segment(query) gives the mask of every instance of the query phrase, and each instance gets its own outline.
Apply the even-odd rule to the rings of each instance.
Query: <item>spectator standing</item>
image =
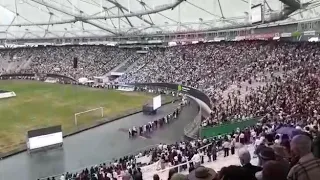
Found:
[[[224,157],[229,156],[230,144],[229,140],[227,139],[225,139],[225,140],[222,145],[222,146],[224,150]]]
[[[207,147],[206,150],[207,156],[208,158],[208,162],[211,162],[212,160],[211,156],[212,157],[211,151],[212,145],[211,145]]]
[[[187,180],[187,176],[183,174],[177,173],[173,174],[173,176],[171,178],[171,180]]]
[[[143,178],[142,177],[142,173],[140,168],[137,168],[137,171],[134,172],[133,179],[136,180],[142,180]]]
[[[201,164],[205,163],[204,162],[204,152],[201,148],[199,151],[200,158],[201,160]]]
[[[287,173],[286,169],[287,168],[283,166],[284,164],[280,162],[276,161],[269,161],[265,163],[262,173],[263,180],[286,180]]]
[[[245,143],[245,134],[242,132],[240,132],[239,139],[240,143],[243,144]]]
[[[231,138],[231,144],[230,142],[231,151],[231,155],[234,155],[235,153],[235,146],[236,142],[235,138]]]
[[[153,176],[153,180],[160,180],[160,178],[158,174],[154,174]]]
[[[253,177],[246,171],[241,167],[239,166],[230,165],[232,166],[224,167],[223,167],[219,173],[218,178],[219,176],[219,180],[253,180]]]
[[[216,179],[218,175],[217,174],[213,169],[204,167],[205,166],[200,166],[198,167],[192,171],[191,171],[187,177],[188,180],[214,180]]]
[[[318,131],[316,135],[316,136],[313,142],[313,153],[315,157],[320,158],[320,134]]]
[[[198,152],[194,154],[191,160],[193,161],[194,165],[195,168],[199,167],[201,164],[201,158],[199,150],[198,151]]]
[[[214,142],[211,149],[212,159],[214,162],[217,158],[217,148],[215,143]]]
[[[275,145],[271,148],[274,150],[275,154],[275,160],[281,164],[283,168],[287,175],[290,169],[289,156],[289,155],[284,147],[277,145]]]
[[[60,180],[66,180],[64,174],[62,174],[60,178]]]
[[[272,148],[268,147],[262,147],[258,154],[259,166],[263,168],[265,163],[272,160],[275,160],[275,154]],[[255,175],[258,180],[262,180],[262,171],[260,171],[255,174]]]
[[[169,180],[171,180],[172,176],[177,173],[176,168],[173,168],[169,170],[168,179]]]
[[[310,138],[308,136],[304,135],[296,135],[292,140],[290,146],[291,144],[291,151],[292,153],[298,160],[297,164],[290,169],[288,176],[288,180],[318,180],[320,176],[320,160],[314,156],[311,152],[311,148],[312,142]]]
[[[132,176],[131,175],[128,171],[129,170],[127,170],[123,172],[122,176],[122,180],[133,180]]]
[[[251,159],[251,156],[249,151],[245,148],[241,148],[240,150],[239,148],[239,159],[241,164],[243,168],[244,169],[253,177],[255,177],[255,174],[260,171],[262,171],[262,168],[258,166],[255,166],[250,163]]]

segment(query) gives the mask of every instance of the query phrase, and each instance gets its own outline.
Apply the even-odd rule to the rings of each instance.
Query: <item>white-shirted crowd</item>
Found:
[[[1,72],[23,72],[58,73],[77,78],[82,77],[90,77],[102,75],[128,59],[127,68],[132,61],[132,67],[122,76],[114,81],[119,83],[138,82],[168,82],[179,83],[196,88],[206,93],[212,101],[212,114],[205,120],[204,126],[210,126],[220,124],[227,121],[242,120],[249,118],[263,117],[261,123],[256,126],[236,131],[229,135],[213,138],[205,138],[198,141],[184,142],[151,150],[153,162],[159,161],[163,169],[166,163],[177,164],[188,161],[192,162],[190,174],[186,176],[176,173],[174,169],[169,174],[169,180],[182,179],[214,179],[231,180],[235,179],[290,180],[318,180],[320,173],[320,162],[317,158],[320,153],[319,129],[320,115],[320,81],[319,77],[320,55],[320,44],[314,43],[299,43],[272,41],[242,41],[232,42],[207,43],[192,45],[150,49],[147,55],[143,55],[139,58],[134,50],[121,49],[101,46],[85,46],[49,47],[6,50],[0,51]],[[122,179],[143,179],[142,173],[134,161],[123,158],[115,164],[109,165],[102,164],[80,173],[64,175],[61,179],[109,179],[117,178],[123,172]],[[229,150],[233,155],[236,142],[243,144],[256,143],[256,155],[259,159],[259,166],[250,165],[250,154],[245,150],[241,150],[239,154],[242,166],[231,166],[221,169],[218,174],[211,169],[201,166],[204,160],[203,156],[208,156],[210,160],[215,160],[217,147],[221,147],[224,151],[224,156],[229,156]],[[73,69],[72,65],[74,56],[79,59],[79,69]],[[207,148],[198,151],[198,147],[210,143]],[[128,169],[127,162],[132,162]],[[198,144],[193,147],[192,143]],[[160,178],[155,175],[154,179]]]

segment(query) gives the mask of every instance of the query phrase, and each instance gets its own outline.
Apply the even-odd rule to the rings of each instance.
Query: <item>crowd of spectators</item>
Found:
[[[116,47],[96,46],[51,46],[47,47],[23,48],[1,50],[0,55],[0,65],[1,63],[0,73],[50,73],[59,74],[78,79],[84,77],[92,80],[94,76],[102,76],[109,72],[123,62],[127,60],[131,62],[139,58],[141,56],[132,49],[120,49]],[[78,68],[74,68],[74,61],[75,57],[78,61]]]
[[[242,41],[236,42],[203,43],[192,45],[150,49],[146,55],[139,55],[133,50],[122,49],[100,46],[42,47],[44,48],[4,50],[0,53],[2,61],[6,59],[18,61],[31,61],[20,64],[15,70],[19,72],[58,73],[77,78],[82,77],[92,78],[93,76],[102,75],[126,60],[126,69],[133,63],[126,73],[115,81],[115,83],[154,82],[180,83],[204,91],[210,98],[212,103],[210,116],[205,119],[205,125],[216,125],[228,121],[241,120],[256,117],[263,117],[261,124],[254,128],[236,131],[231,134],[213,139],[202,139],[198,141],[185,142],[154,149],[150,152],[154,161],[160,161],[160,167],[164,168],[165,162],[173,165],[189,161],[193,162],[189,176],[177,175],[179,179],[221,179],[226,180],[241,179],[310,180],[319,179],[320,165],[319,161],[311,152],[312,143],[317,144],[313,147],[319,147],[318,133],[320,118],[320,83],[319,79],[320,57],[320,44],[314,43],[298,43],[275,41]],[[249,159],[247,151],[242,149],[239,153],[242,166],[232,166],[224,168],[217,173],[210,169],[201,166],[204,156],[210,155],[210,160],[214,160],[212,147],[224,149],[224,157],[234,153],[235,141],[241,144],[256,143],[256,155],[259,159],[259,167],[251,168],[259,171],[249,174],[245,167]],[[139,168],[135,168],[131,160],[122,161],[118,160],[116,164],[97,166],[76,175],[77,179],[107,179],[115,178],[125,172],[127,176],[136,179],[142,179],[142,174]],[[287,136],[277,132],[281,128],[299,129],[304,135]],[[72,65],[74,56],[79,59],[79,69],[73,69]],[[210,143],[206,150],[198,151],[198,147]],[[319,158],[319,149],[315,148],[314,153]],[[176,179],[173,172],[169,179]],[[9,70],[2,68],[2,72]],[[277,149],[282,149],[280,154]],[[229,87],[235,87],[232,91]],[[63,177],[69,177],[69,173]],[[207,175],[199,175],[203,173]]]
[[[108,164],[103,164],[97,165],[78,173],[67,173],[61,176],[59,180],[108,180],[112,179],[133,180],[151,179],[144,177],[144,174],[151,169],[144,169],[147,165],[156,164],[157,170],[162,170],[168,167],[172,167],[168,173],[168,180],[176,180],[176,176],[186,180],[202,179],[215,180],[236,180],[240,179],[249,180],[317,180],[320,174],[319,145],[319,132],[317,128],[310,129],[306,128],[302,129],[298,124],[283,124],[276,121],[264,121],[254,126],[246,128],[242,130],[238,129],[227,135],[222,135],[212,138],[206,138],[190,141],[182,141],[171,145],[165,144],[161,144],[148,150],[143,151],[134,156],[126,156]],[[235,154],[239,155],[239,165],[232,165],[222,168],[217,171],[210,168],[210,163],[203,167],[206,162],[213,162],[217,160],[219,150],[222,150],[224,157]],[[252,156],[247,147],[254,146],[254,158],[258,158],[258,164],[252,164]],[[146,163],[137,162],[140,157],[149,157],[150,161]],[[291,128],[292,132],[286,131],[281,131],[282,128]],[[153,179],[160,178],[158,174],[154,174]],[[51,180],[55,178],[47,178]]]
[[[270,137],[275,138],[275,134],[269,135],[276,132],[276,127],[293,126],[304,130],[309,136],[298,136],[291,141],[292,146],[290,150],[290,142],[283,143],[291,157],[290,161],[291,170],[282,168],[272,170],[283,170],[282,173],[268,173],[277,163],[275,157],[269,158],[273,161],[266,165],[266,176],[262,179],[273,179],[268,176],[278,179],[290,179],[317,179],[317,174],[313,173],[320,170],[319,161],[310,154],[312,141],[309,137],[317,138],[320,117],[319,113],[319,98],[320,88],[319,75],[320,57],[319,44],[313,43],[299,43],[268,41],[243,41],[241,42],[226,42],[172,47],[165,50],[158,50],[156,58],[151,62],[145,61],[138,71],[129,72],[119,80],[123,82],[168,82],[179,83],[197,88],[207,93],[213,102],[211,116],[205,120],[205,125],[215,125],[229,121],[239,120],[256,117],[263,117],[263,125],[271,126],[266,132],[270,142],[261,144],[274,144]],[[227,156],[233,140],[221,144]],[[230,172],[240,171],[239,167],[230,166]],[[223,95],[232,85],[236,86],[235,90]],[[254,137],[267,136],[257,132],[253,132]],[[265,153],[270,155],[276,152],[272,149],[268,149]],[[259,174],[253,178],[261,179],[263,175]],[[245,137],[246,133],[242,132],[239,136]],[[222,169],[219,173],[229,172]],[[283,175],[276,178],[274,174]],[[256,154],[261,157],[260,151]],[[297,144],[305,144],[301,147]],[[219,180],[224,176],[220,175]],[[309,170],[313,172],[309,175]],[[319,154],[318,150],[314,153]],[[258,139],[260,144],[262,140]],[[264,167],[263,163],[259,164]]]
[[[317,50],[320,44],[308,43],[298,43],[267,41],[244,41],[240,42],[225,42],[172,47],[168,48],[164,50],[160,49],[152,50],[149,56],[155,58],[145,59],[136,64],[141,64],[118,79],[118,81],[123,83],[134,82],[170,82],[183,84],[197,88],[205,92],[210,96],[213,103],[212,108],[212,112],[209,124],[214,124],[229,120],[268,115],[268,117],[281,114],[281,118],[294,118],[298,119],[302,116],[309,118],[309,122],[315,120],[316,113],[319,112],[317,99],[319,91],[319,86],[317,72],[319,65],[320,52]],[[249,85],[246,88],[247,92],[233,91],[225,95],[222,92],[228,89],[231,85],[236,85],[240,89],[244,81]],[[261,84],[255,88],[249,88],[250,84]],[[299,87],[306,87],[303,90]]]
[[[240,179],[253,180],[314,180],[319,179],[320,172],[319,145],[319,134],[318,130],[312,130],[312,132],[308,129],[299,129],[292,125],[284,125],[268,122],[270,123],[264,123],[243,131],[242,133],[246,134],[255,147],[255,155],[258,159],[258,163],[255,165],[252,164],[252,156],[246,146],[240,146],[238,153],[240,165],[232,165],[221,168],[218,172],[211,168],[202,166],[203,161],[190,167],[187,175],[181,174],[180,175],[176,169],[172,169],[169,173],[169,180],[176,180],[174,174],[178,175],[182,179],[188,180],[199,179],[222,180],[236,180]],[[226,136],[223,140],[222,148],[226,151],[233,153],[232,146],[229,139]],[[296,129],[295,133],[289,135],[280,133],[278,129],[290,127]],[[199,157],[202,157],[206,155],[211,156],[209,145],[207,151],[203,154],[200,153]],[[253,131],[258,134],[256,136],[245,132]],[[237,133],[230,137],[237,139],[238,135]],[[217,143],[213,143],[213,145],[218,145]],[[226,157],[229,154],[224,153]],[[244,141],[246,145],[248,142]]]

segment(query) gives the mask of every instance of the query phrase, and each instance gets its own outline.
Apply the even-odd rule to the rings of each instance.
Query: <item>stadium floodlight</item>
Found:
[[[104,117],[104,109],[103,111],[104,108],[103,107],[99,107],[99,108],[92,109],[85,111],[79,112],[74,114],[74,120],[76,127],[78,124],[78,116],[83,114],[95,111],[101,111],[101,118]]]

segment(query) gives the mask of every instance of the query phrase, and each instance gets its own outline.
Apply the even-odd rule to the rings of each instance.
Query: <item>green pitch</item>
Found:
[[[67,133],[75,130],[80,127],[92,125],[101,119],[101,111],[95,111],[84,114],[78,117],[78,128],[74,123],[74,114],[83,111],[100,107],[104,107],[104,116],[110,118],[124,113],[134,109],[141,109],[142,105],[152,98],[152,95],[143,93],[133,92],[126,92],[111,90],[98,89],[83,87],[78,87],[70,85],[53,84],[34,81],[16,81],[0,81],[0,89],[15,92],[17,96],[9,99],[0,99],[0,154],[14,149],[25,143],[26,133],[28,130],[55,125],[62,125],[64,133]]]

